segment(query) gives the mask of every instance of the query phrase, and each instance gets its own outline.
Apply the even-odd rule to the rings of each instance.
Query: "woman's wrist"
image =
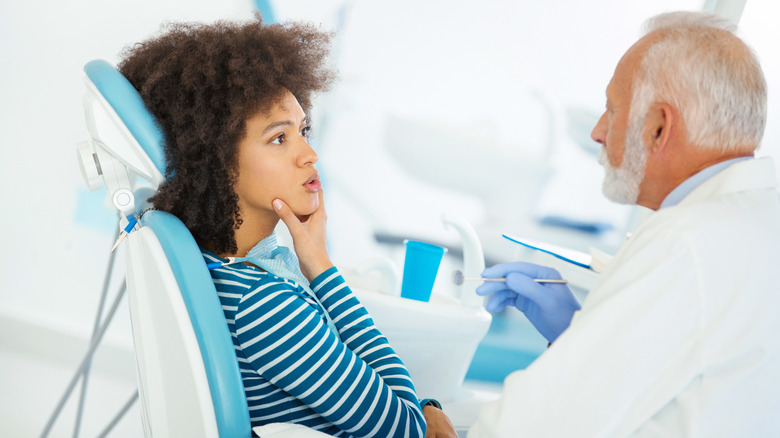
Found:
[[[308,264],[305,269],[302,267],[302,272],[309,282],[311,282],[324,272],[335,266],[329,259],[325,259],[312,264]]]

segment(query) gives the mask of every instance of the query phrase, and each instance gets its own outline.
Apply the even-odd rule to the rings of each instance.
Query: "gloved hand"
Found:
[[[488,311],[498,312],[511,304],[524,313],[534,326],[549,342],[553,342],[569,325],[574,313],[581,308],[568,285],[551,283],[543,284],[537,283],[532,279],[561,279],[560,274],[555,269],[524,262],[510,263],[495,265],[484,270],[482,276],[488,278],[506,277],[506,282],[485,282],[475,290],[478,295],[489,296],[486,307]]]

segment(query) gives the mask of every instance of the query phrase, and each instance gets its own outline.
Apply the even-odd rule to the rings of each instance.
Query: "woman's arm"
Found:
[[[361,318],[361,312],[354,312],[355,319],[345,316],[334,322],[351,335],[342,342],[331,332],[314,303],[307,302],[305,293],[284,282],[261,281],[241,300],[235,319],[238,342],[252,368],[282,391],[302,403],[283,401],[278,396],[269,396],[269,403],[256,403],[259,407],[253,414],[253,418],[266,418],[270,421],[290,421],[313,424],[322,423],[313,417],[321,417],[353,436],[424,436],[425,424],[408,372],[384,339],[378,340],[370,318]],[[311,283],[320,291],[331,291],[344,283],[334,267]],[[347,289],[330,295],[343,298],[352,293]]]
[[[367,311],[354,295],[336,268],[331,268],[316,278],[311,284],[312,289],[318,297],[330,315],[340,334],[341,338],[347,347],[377,372],[392,390],[412,404],[417,405],[417,398],[410,375],[402,362],[390,345],[385,337],[376,327]]]
[[[327,251],[325,225],[327,218],[324,205],[323,191],[319,191],[319,208],[306,218],[297,217],[281,199],[274,200],[273,205],[277,213],[287,226],[293,238],[295,250],[299,258],[301,269],[332,318],[341,336],[348,348],[373,369],[404,403],[415,411],[415,416],[421,422],[424,431],[425,423],[416,413],[419,408],[411,379],[404,365],[389,345],[386,339],[377,329],[365,309],[354,296],[335,269],[328,256]],[[433,428],[437,430],[455,434],[448,421],[450,428]]]
[[[376,327],[364,307],[353,294],[336,269],[332,268],[321,275],[312,283],[312,287],[331,316],[344,343],[379,374],[392,390],[405,400],[416,400],[416,395],[409,373],[384,336]],[[456,438],[457,434],[449,419],[440,408],[428,405],[422,408],[427,428],[425,437]]]

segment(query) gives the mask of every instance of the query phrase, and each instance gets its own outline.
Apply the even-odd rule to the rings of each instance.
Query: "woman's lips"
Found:
[[[321,183],[319,179],[319,175],[317,174],[313,174],[305,184],[304,182],[304,187],[309,191],[313,193],[319,192],[321,189]]]

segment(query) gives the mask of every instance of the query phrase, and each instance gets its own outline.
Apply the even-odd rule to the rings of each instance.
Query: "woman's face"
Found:
[[[259,221],[275,224],[279,219],[272,206],[272,200],[279,198],[286,202],[296,215],[303,216],[313,213],[319,206],[318,193],[321,189],[318,172],[314,166],[319,157],[308,143],[308,121],[297,99],[286,89],[281,99],[266,112],[260,112],[246,121],[246,136],[238,143],[238,176],[235,186],[241,216],[245,223]]]

